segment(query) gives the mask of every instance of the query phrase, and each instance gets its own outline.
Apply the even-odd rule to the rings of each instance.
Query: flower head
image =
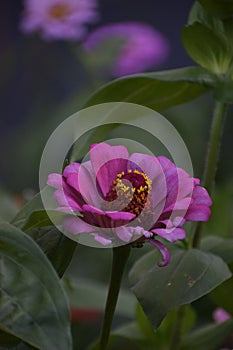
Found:
[[[97,18],[96,5],[96,0],[25,0],[25,7],[21,25],[22,30],[27,33],[39,31],[44,39],[67,39],[78,40],[84,36],[86,32],[85,24],[95,22]]]
[[[89,234],[103,246],[120,245],[130,243],[141,245],[145,242],[150,242],[159,249],[163,257],[161,265],[166,265],[169,261],[170,255],[166,246],[157,237],[172,242],[184,239],[186,234],[182,226],[187,221],[207,221],[210,215],[211,200],[206,190],[199,185],[199,180],[191,177],[183,170],[177,167],[168,159],[162,156],[158,157],[137,153],[130,155],[124,146],[111,146],[105,143],[91,145],[90,160],[83,163],[72,163],[65,168],[63,174],[49,174],[48,184],[56,188],[54,196],[59,205],[59,209],[71,214],[82,213],[82,218],[75,215],[67,215],[64,221],[64,229],[75,235]]]
[[[222,308],[216,308],[213,313],[213,318],[216,323],[219,324],[223,323],[231,319],[231,315],[225,310]],[[225,344],[224,348],[219,349],[222,350],[231,350],[233,345],[233,334],[231,334],[229,338],[226,340],[226,344]]]
[[[119,23],[103,26],[97,29],[89,35],[83,45],[87,51],[92,52],[97,47],[105,41],[112,39],[123,40],[124,42],[117,57],[113,63],[112,71],[112,75],[116,77],[140,72],[144,71],[149,68],[162,63],[166,58],[169,51],[169,47],[167,39],[159,32],[152,27],[144,24],[131,22],[124,23]]]
[[[213,313],[213,317],[216,323],[219,324],[220,324],[230,319],[231,317],[229,313],[222,308],[216,308]]]

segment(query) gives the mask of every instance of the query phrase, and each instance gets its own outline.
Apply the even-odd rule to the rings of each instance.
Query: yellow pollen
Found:
[[[126,203],[126,205],[123,211],[127,211],[139,215],[143,210],[147,201],[152,188],[152,180],[144,173],[136,169],[134,170],[130,169],[126,172],[122,172],[117,175],[115,179],[111,188],[106,196],[106,199],[109,203],[108,208],[112,201],[113,201],[118,197],[117,205]],[[117,208],[114,208],[114,202],[110,210],[117,210]]]
[[[71,12],[71,10],[67,4],[57,4],[53,6],[52,6],[49,12],[49,15],[53,18],[58,20],[70,14]]]

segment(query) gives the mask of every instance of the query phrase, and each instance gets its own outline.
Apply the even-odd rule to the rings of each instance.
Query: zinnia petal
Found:
[[[100,143],[98,144],[92,145],[90,152],[90,156],[91,162],[99,184],[104,196],[106,195],[113,183],[119,173],[126,170],[127,165],[128,153],[127,149],[123,146],[111,146],[106,143]]]
[[[184,230],[180,228],[174,228],[170,229],[164,228],[165,229],[159,228],[155,229],[153,229],[152,232],[167,240],[171,242],[175,242],[178,240],[183,240],[186,236],[186,234]]]
[[[146,237],[145,242],[148,242],[155,246],[160,252],[162,256],[163,259],[162,262],[158,263],[159,268],[160,267],[163,267],[169,264],[170,260],[170,253],[167,247],[162,243],[153,238],[147,238]]]

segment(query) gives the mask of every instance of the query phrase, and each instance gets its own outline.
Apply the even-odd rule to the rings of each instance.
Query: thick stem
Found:
[[[171,350],[178,350],[180,347],[180,345],[182,337],[182,331],[183,323],[185,315],[186,305],[181,305],[177,311],[175,324],[171,338],[170,349]]]
[[[117,302],[122,278],[125,266],[129,256],[130,250],[130,245],[126,245],[119,247],[113,248],[113,257],[111,275],[110,283],[109,287],[107,300],[106,302],[105,311],[102,329],[100,343],[100,350],[106,350],[108,342],[113,318]]]
[[[211,129],[209,142],[206,160],[203,179],[203,185],[208,191],[211,194],[213,187],[218,162],[221,139],[223,128],[226,108],[226,104],[216,101],[213,117]]]
[[[209,194],[211,194],[213,188],[218,161],[221,142],[221,138],[223,129],[226,108],[226,104],[222,103],[223,102],[216,101],[214,110],[209,142],[208,147],[205,165],[202,185],[208,190]],[[193,247],[199,247],[202,231],[202,223],[198,223],[194,234],[193,241]]]

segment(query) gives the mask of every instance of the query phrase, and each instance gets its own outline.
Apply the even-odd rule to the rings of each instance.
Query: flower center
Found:
[[[70,10],[69,6],[66,5],[68,4],[57,4],[53,6],[52,6],[49,12],[50,16],[55,19],[60,19],[70,14],[71,10]]]
[[[146,203],[149,194],[151,190],[151,186],[152,182],[150,178],[144,173],[137,170],[128,170],[127,173],[123,172],[118,174],[105,198],[109,202],[115,201],[109,209],[112,210],[117,210],[129,212],[139,215],[142,211]]]

